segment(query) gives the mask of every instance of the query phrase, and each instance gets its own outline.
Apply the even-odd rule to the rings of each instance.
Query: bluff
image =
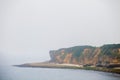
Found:
[[[120,67],[120,44],[107,44],[99,47],[87,46],[76,46],[67,48],[63,48],[56,50],[51,50],[49,53],[51,58],[50,62],[52,63],[56,63],[63,64],[63,63],[68,64],[74,64],[85,65],[102,66],[113,65],[111,66],[119,64]]]

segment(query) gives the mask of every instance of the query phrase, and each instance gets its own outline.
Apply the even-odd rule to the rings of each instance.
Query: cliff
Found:
[[[51,50],[49,53],[51,58],[50,62],[53,63],[57,63],[64,64],[62,63],[71,64],[77,64],[87,66],[85,65],[96,66],[102,66],[113,67],[114,65],[116,66],[120,66],[120,44],[106,44],[108,45],[104,45],[100,47],[86,46],[77,46],[68,48],[64,48],[57,50]]]

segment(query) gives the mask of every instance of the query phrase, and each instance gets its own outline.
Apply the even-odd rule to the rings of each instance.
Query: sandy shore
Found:
[[[74,68],[74,69],[78,68],[82,68],[84,66],[72,64],[65,64],[51,63],[27,63],[25,64],[19,65],[15,65],[13,66],[24,67],[35,67],[48,68]]]
[[[13,66],[21,67],[25,67],[38,68],[57,68],[70,69],[80,69],[91,70],[100,71],[107,72],[116,73],[120,74],[120,69],[118,68],[112,68],[98,67],[88,67],[90,66],[86,67],[81,66],[83,65],[69,64],[65,64],[51,63],[46,63],[42,62],[44,63],[28,63],[19,65],[15,65]]]

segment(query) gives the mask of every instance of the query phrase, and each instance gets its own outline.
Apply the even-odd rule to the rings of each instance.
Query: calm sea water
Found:
[[[22,68],[10,66],[1,66],[0,69],[0,80],[120,80],[120,75],[118,74],[109,73],[103,72],[93,71],[83,70],[67,69],[57,69],[41,68]]]

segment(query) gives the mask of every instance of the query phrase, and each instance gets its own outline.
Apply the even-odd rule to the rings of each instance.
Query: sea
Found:
[[[110,73],[106,72],[94,71],[90,70],[74,69],[55,69],[51,68],[53,69],[49,68],[27,68],[15,67],[11,65],[1,65],[0,68],[0,80],[120,80],[120,74]]]

